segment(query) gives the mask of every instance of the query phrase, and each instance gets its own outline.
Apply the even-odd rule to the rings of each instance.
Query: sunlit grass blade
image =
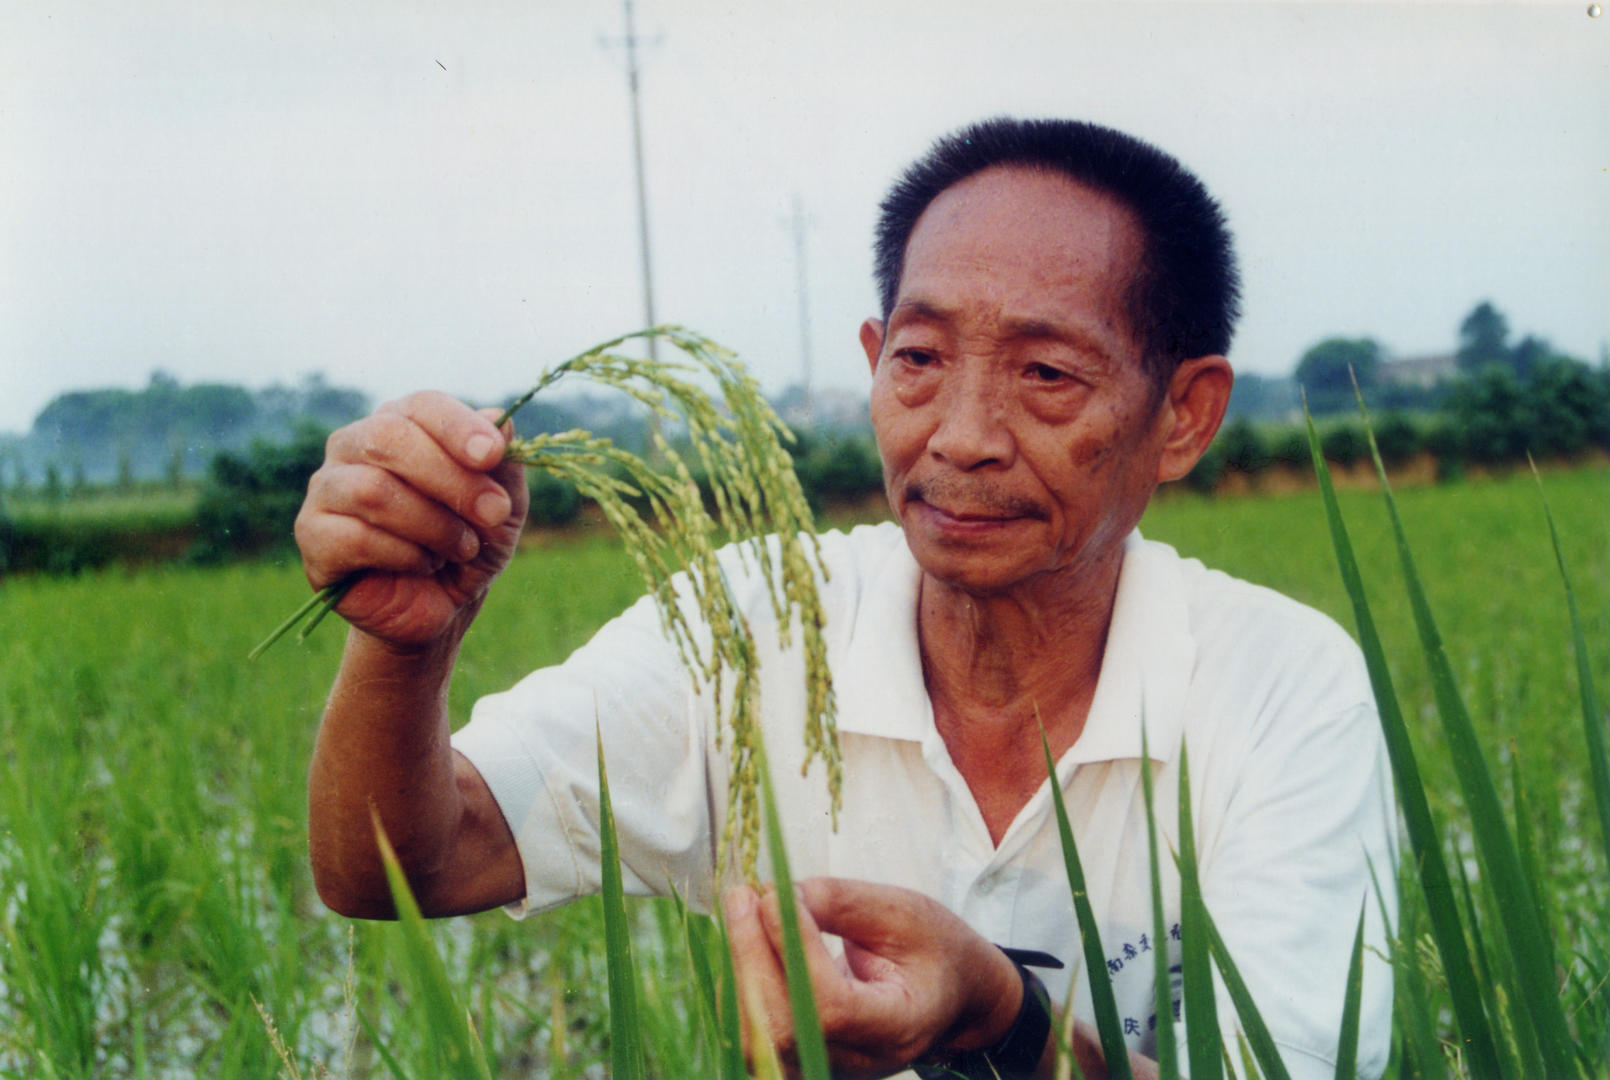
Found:
[[[1421,581],[1361,396],[1359,406],[1371,455],[1387,508],[1413,615],[1430,674],[1442,729],[1461,789],[1486,877],[1499,911],[1508,953],[1514,964],[1518,994],[1536,1031],[1538,1043],[1551,1078],[1575,1074],[1575,1057],[1552,966],[1548,933],[1535,907],[1490,771],[1459,689]]]
[[[761,743],[757,740],[758,769],[768,850],[781,917],[784,948],[784,962],[800,1075],[806,1080],[831,1080],[826,1044],[816,1007],[804,950],[796,898],[787,859],[782,829],[768,763]]]
[[[1357,1068],[1363,976],[1365,910],[1362,905],[1350,957],[1344,1006],[1339,1035],[1335,1071],[1336,1080],[1353,1080]]]
[[[1599,706],[1586,639],[1580,617],[1574,588],[1566,565],[1558,531],[1540,476],[1533,463],[1532,470],[1537,482],[1566,599],[1572,634],[1589,767],[1595,799],[1606,866],[1610,864],[1610,759],[1606,753],[1605,714]]]
[[[1143,717],[1141,774],[1148,835],[1148,854],[1151,879],[1152,929],[1154,969],[1154,1013],[1156,1017],[1156,1058],[1159,1080],[1179,1080],[1178,1048],[1175,1036],[1166,923],[1163,906],[1160,860],[1154,798],[1154,789],[1147,731]]]
[[[645,1074],[642,1026],[638,1008],[636,973],[626,912],[618,843],[609,791],[604,749],[600,731],[597,737],[598,757],[601,896],[604,920],[606,967],[609,993],[611,1073],[614,1080],[640,1080]]]
[[[1500,1076],[1494,1038],[1480,994],[1435,821],[1429,806],[1409,731],[1403,716],[1382,643],[1364,589],[1352,543],[1345,526],[1314,421],[1304,408],[1312,459],[1341,576],[1353,610],[1358,640],[1369,674],[1395,780],[1395,786],[1432,931],[1448,981],[1451,1007],[1463,1042],[1462,1049],[1471,1075],[1480,1078]]]
[[[1178,859],[1180,880],[1182,993],[1188,1050],[1188,1075],[1194,1080],[1214,1080],[1223,1075],[1222,1048],[1209,957],[1209,922],[1198,879],[1190,798],[1188,752],[1183,741],[1180,748],[1179,783],[1179,846]]]
[[[1042,724],[1041,729],[1042,745],[1068,880],[1080,933],[1095,1019],[1102,1051],[1110,1076],[1116,1080],[1129,1080],[1132,1073],[1097,923],[1090,904],[1083,870],[1048,741]]]
[[[445,1075],[466,1080],[491,1080],[490,1066],[481,1052],[465,1012],[457,1000],[440,955],[432,942],[424,919],[409,887],[395,852],[376,813],[373,818],[376,839],[396,911],[403,944],[402,952],[420,997],[423,1019],[441,1058],[441,1064]]]

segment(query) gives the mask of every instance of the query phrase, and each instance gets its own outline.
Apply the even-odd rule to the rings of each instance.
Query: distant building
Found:
[[[1393,359],[1381,363],[1377,370],[1377,381],[1384,385],[1429,389],[1442,382],[1453,379],[1458,373],[1457,358],[1452,353]]]

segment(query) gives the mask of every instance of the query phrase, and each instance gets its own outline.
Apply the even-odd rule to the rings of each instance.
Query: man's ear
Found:
[[[869,368],[875,375],[884,339],[884,324],[880,319],[869,318],[861,325],[859,333],[860,341],[869,363]]]
[[[1170,380],[1161,407],[1164,438],[1158,472],[1158,483],[1180,479],[1189,473],[1213,440],[1227,409],[1234,378],[1231,366],[1224,356],[1210,355],[1182,361]]]

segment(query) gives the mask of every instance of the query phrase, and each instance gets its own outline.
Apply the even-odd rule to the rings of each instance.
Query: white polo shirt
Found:
[[[1294,1076],[1331,1076],[1353,932],[1362,906],[1367,937],[1360,1074],[1379,1075],[1388,1056],[1392,983],[1372,864],[1395,919],[1396,833],[1389,769],[1366,672],[1354,642],[1328,617],[1274,592],[1211,570],[1137,534],[1128,539],[1099,682],[1082,735],[1057,764],[1129,1047],[1154,1057],[1153,949],[1166,944],[1177,963],[1178,879],[1168,852],[1177,848],[1179,746],[1187,742],[1199,870],[1207,905]],[[897,526],[888,523],[820,538],[830,580],[821,588],[844,765],[843,809],[832,831],[821,767],[802,777],[804,688],[801,650],[779,651],[769,599],[757,573],[728,551],[723,560],[758,643],[764,728],[794,876],[832,875],[905,886],[938,899],[992,942],[1052,952],[1069,968],[1042,974],[1055,1002],[1064,1002],[1075,973],[1074,1011],[1091,1019],[1088,984],[1048,787],[1043,783],[996,845],[936,729],[922,674],[916,623],[919,571]],[[524,864],[528,893],[514,915],[546,909],[599,889],[595,721],[602,731],[628,892],[663,895],[672,885],[707,911],[718,892],[715,856],[726,808],[726,755],[716,744],[716,707],[687,674],[647,598],[607,625],[562,665],[532,673],[507,692],[483,698],[453,742],[483,774],[511,827]],[[1167,943],[1154,941],[1141,770],[1145,720],[1160,830]],[[1220,988],[1219,1023],[1228,1034],[1236,1013]]]

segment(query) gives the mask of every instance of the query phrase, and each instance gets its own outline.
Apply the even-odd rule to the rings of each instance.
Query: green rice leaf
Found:
[[[719,1017],[720,1075],[723,1080],[745,1080],[746,1070],[742,1048],[741,1019],[731,951],[724,922],[718,918],[713,949],[715,960],[720,966],[718,1019]]]
[[[1338,1042],[1335,1074],[1336,1080],[1353,1080],[1357,1070],[1358,1048],[1363,977],[1363,959],[1365,910],[1362,904],[1351,953],[1343,1013]]]
[[[376,812],[373,817],[376,840],[397,914],[403,946],[402,952],[420,997],[423,1019],[439,1052],[444,1075],[465,1080],[491,1080],[490,1065],[480,1051],[466,1013],[458,1003],[441,958],[432,941],[426,924]]]
[[[767,842],[781,917],[784,942],[784,961],[800,1074],[804,1080],[831,1080],[826,1044],[816,1007],[802,941],[797,903],[787,859],[775,794],[762,744],[757,741],[758,769]]]
[[[641,1080],[645,1075],[643,1027],[638,1008],[636,973],[624,900],[624,892],[618,845],[608,784],[604,750],[600,730],[597,734],[601,868],[601,895],[604,920],[606,967],[609,994],[611,1073],[614,1080]]]
[[[1359,644],[1365,659],[1395,779],[1395,785],[1434,938],[1449,985],[1451,1006],[1462,1041],[1462,1051],[1472,1076],[1493,1079],[1500,1075],[1493,1034],[1481,998],[1442,849],[1439,832],[1428,803],[1411,739],[1392,680],[1384,649],[1365,592],[1354,551],[1342,517],[1316,427],[1305,405],[1305,417],[1312,459],[1340,572],[1354,615]]]
[[[1070,890],[1080,931],[1093,1006],[1102,1052],[1112,1080],[1130,1080],[1132,1073],[1097,924],[1090,903],[1082,867],[1048,741],[1042,723],[1041,728],[1042,744]]]
[[[355,1012],[360,1025],[384,1064],[395,1080],[409,1080],[407,1074],[395,1057],[374,1025],[365,1012],[360,1009]]]
[[[1457,774],[1489,886],[1497,905],[1509,955],[1514,963],[1518,994],[1536,1031],[1539,1046],[1551,1078],[1575,1075],[1575,1058],[1550,959],[1552,951],[1547,932],[1534,903],[1492,777],[1455,678],[1411,552],[1395,500],[1360,395],[1359,404],[1372,457],[1388,511],[1421,646],[1429,668],[1443,732]]]
[[[1254,1055],[1262,1075],[1270,1080],[1289,1080],[1289,1074],[1268,1028],[1255,1004],[1250,992],[1205,905],[1201,904],[1198,890],[1198,904],[1203,927],[1206,933],[1209,953],[1219,970],[1227,991],[1236,1008],[1245,1042]]]
[[[1592,673],[1589,653],[1574,590],[1561,547],[1559,534],[1539,475],[1534,464],[1532,470],[1537,482],[1566,599],[1571,627],[1589,768],[1595,799],[1606,866],[1610,864],[1610,759],[1607,755],[1604,712],[1600,709]]]
[[[1520,762],[1519,746],[1511,741],[1511,783],[1517,848],[1523,872],[1532,892],[1533,901],[1546,929],[1552,925],[1544,885],[1545,880],[1539,860],[1531,816],[1529,812]],[[1548,963],[1552,968],[1557,960],[1553,950],[1552,933],[1545,936],[1550,949]]]
[[[1393,951],[1393,966],[1397,981],[1394,1002],[1397,1029],[1404,1034],[1403,1054],[1412,1061],[1403,1068],[1404,1076],[1413,1075],[1426,1080],[1443,1080],[1447,1071],[1430,1002],[1430,989],[1416,945],[1420,938],[1420,918],[1423,900],[1405,868],[1404,879],[1399,887],[1400,904],[1397,943]],[[1387,913],[1383,902],[1382,915],[1385,921]]]
[[[1179,1080],[1178,1048],[1175,1036],[1166,922],[1163,906],[1157,824],[1154,803],[1154,786],[1147,733],[1143,717],[1142,730],[1142,783],[1148,833],[1148,852],[1151,881],[1152,931],[1154,962],[1154,1010],[1156,1018],[1156,1056],[1159,1080]]]
[[[1182,741],[1179,774],[1179,827],[1180,847],[1178,858],[1180,880],[1182,991],[1188,1050],[1188,1075],[1194,1080],[1216,1080],[1223,1075],[1222,1052],[1226,1052],[1221,1039],[1209,958],[1210,921],[1202,897],[1198,878],[1190,797],[1188,757],[1186,747]]]

